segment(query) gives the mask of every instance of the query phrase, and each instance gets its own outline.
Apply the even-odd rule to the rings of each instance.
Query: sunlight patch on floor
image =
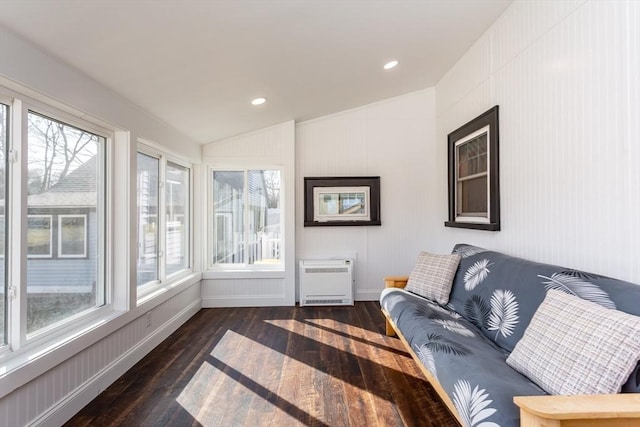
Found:
[[[374,362],[378,362],[379,358],[373,357],[376,353],[373,349],[380,351],[394,351],[392,352],[404,351],[401,347],[400,343],[393,339],[391,343],[385,341],[383,335],[377,334],[380,339],[371,339],[372,332],[368,330],[341,323],[332,319],[306,319],[303,321],[289,319],[285,320],[276,319],[264,321],[276,327],[304,336],[304,337],[349,353],[358,357],[369,359]]]
[[[229,330],[212,351],[208,362],[202,364],[192,379],[176,400],[196,420],[204,425],[303,425],[300,419],[312,418],[323,422],[324,404],[313,397],[319,395],[315,388],[328,380],[327,374],[241,335]],[[281,375],[292,375],[298,386],[279,390]]]

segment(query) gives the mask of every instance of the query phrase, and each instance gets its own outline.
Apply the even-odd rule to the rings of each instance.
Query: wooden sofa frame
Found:
[[[609,395],[565,396],[514,396],[514,402],[520,409],[520,427],[593,427],[597,426],[608,427],[640,427],[640,393],[622,393]],[[397,336],[401,340],[409,354],[413,357],[423,374],[458,421],[464,425],[452,401],[437,380],[425,367],[386,311],[381,309],[386,319],[386,336]],[[409,276],[391,276],[384,279],[386,288],[405,288]]]

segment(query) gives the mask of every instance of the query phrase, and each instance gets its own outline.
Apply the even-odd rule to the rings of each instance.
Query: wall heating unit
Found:
[[[330,259],[326,260],[301,260],[299,263],[299,278],[300,306],[345,305],[353,305],[354,301],[353,290],[354,286],[353,263],[353,259]]]

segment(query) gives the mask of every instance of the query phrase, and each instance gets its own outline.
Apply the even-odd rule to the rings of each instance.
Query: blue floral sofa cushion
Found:
[[[460,417],[467,426],[480,426],[487,427],[519,425],[519,408],[512,403],[514,395],[541,395],[546,393],[532,382],[508,366],[505,361],[509,354],[489,339],[473,324],[455,312],[439,306],[421,297],[401,289],[390,288],[384,290],[381,299],[382,306],[389,314],[423,364],[437,380],[452,400]]]
[[[405,290],[390,288],[383,291],[380,302],[422,363],[434,376],[451,399],[461,419],[467,426],[519,426],[519,409],[513,402],[513,396],[546,394],[541,388],[506,364],[506,359],[523,334],[549,289],[556,289],[608,307],[640,316],[640,286],[619,280],[547,264],[543,264],[464,244],[457,244],[452,251],[461,255],[461,261],[455,276],[448,305],[442,306]],[[640,362],[622,388],[622,392],[640,392]]]

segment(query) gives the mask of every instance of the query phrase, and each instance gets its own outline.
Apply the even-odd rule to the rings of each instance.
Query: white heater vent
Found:
[[[354,301],[353,296],[353,261],[350,259],[331,259],[329,260],[301,260],[299,266],[299,274],[300,306],[319,305],[353,305]]]

